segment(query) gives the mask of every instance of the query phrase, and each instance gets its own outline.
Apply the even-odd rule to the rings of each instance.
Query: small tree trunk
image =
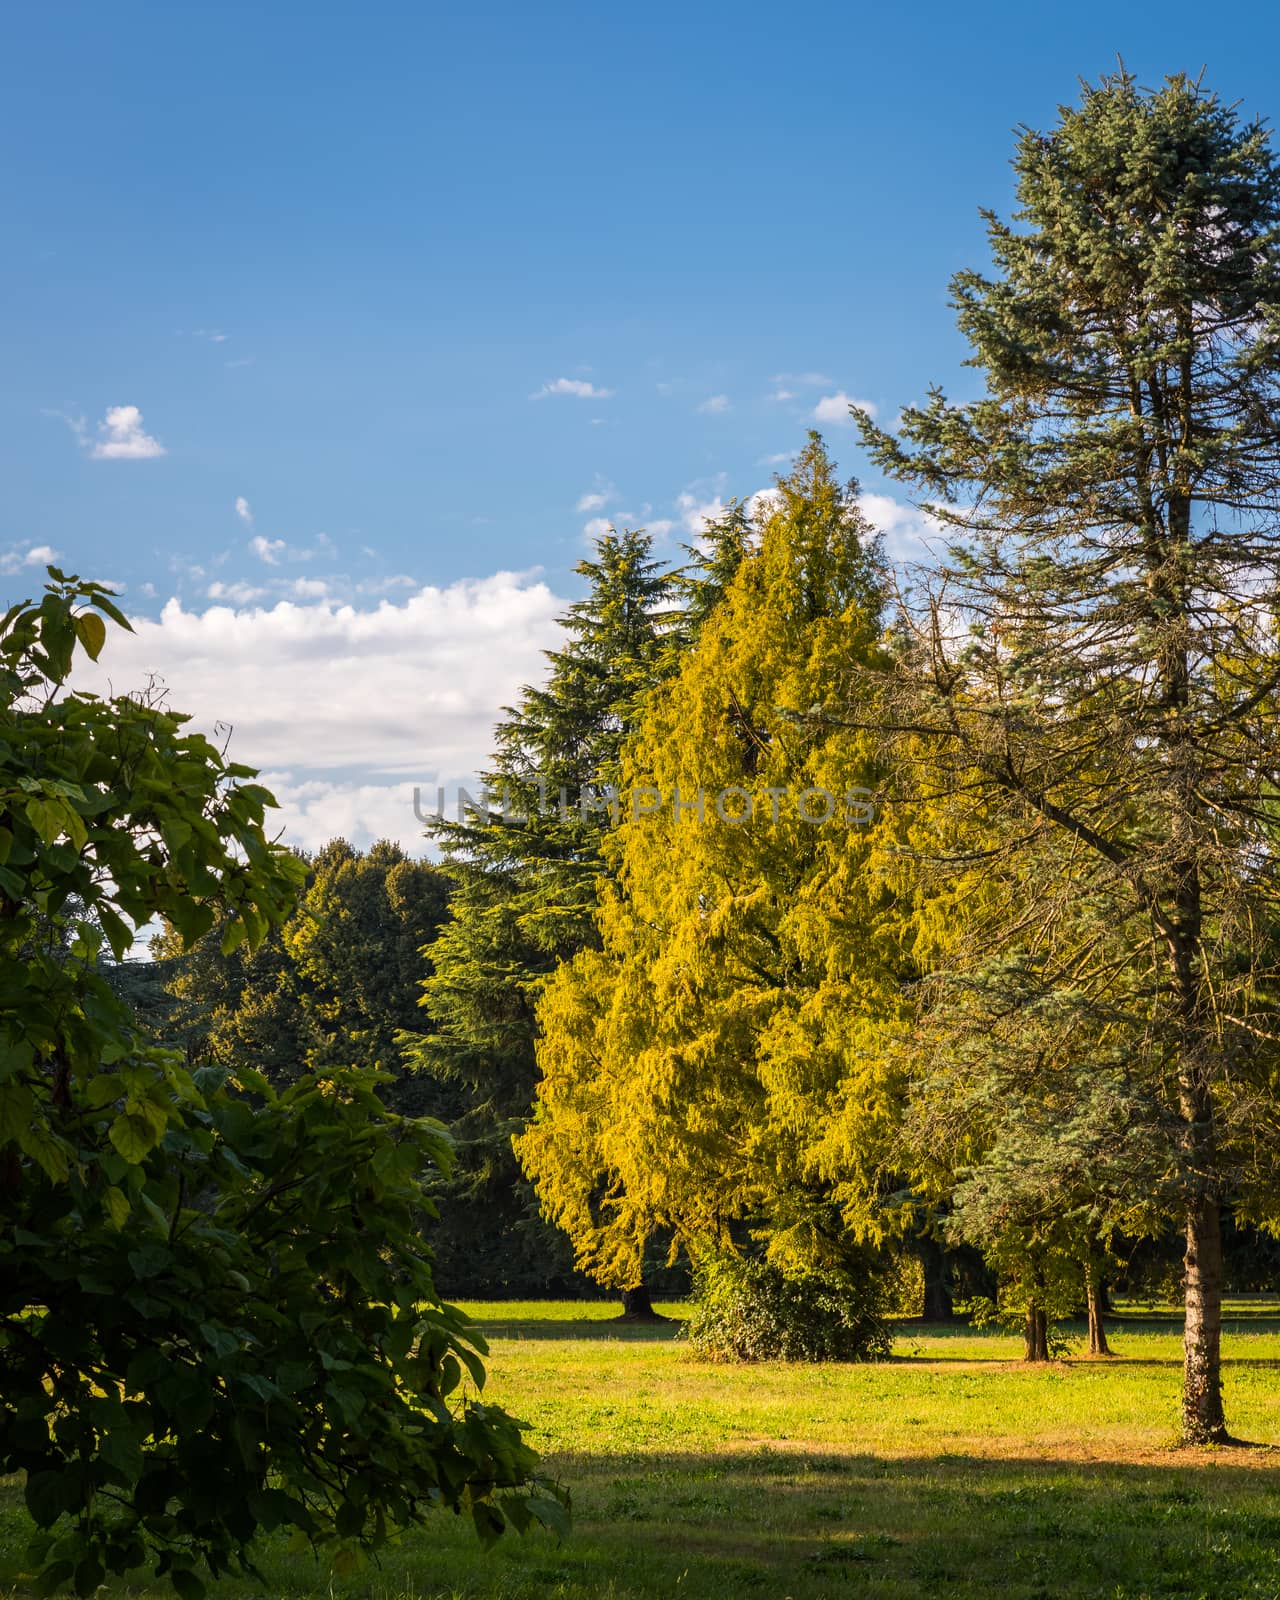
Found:
[[[947,1253],[938,1240],[925,1234],[919,1241],[920,1258],[923,1270],[924,1288],[922,1315],[925,1322],[948,1322],[954,1319],[954,1308],[949,1278]]]
[[[1029,1363],[1046,1362],[1050,1359],[1047,1338],[1047,1317],[1044,1307],[1035,1299],[1028,1304],[1024,1337],[1025,1343],[1025,1361]]]
[[[620,1320],[633,1321],[656,1322],[668,1320],[653,1309],[649,1291],[646,1285],[642,1284],[622,1291],[623,1311]]]
[[[1107,1340],[1103,1318],[1103,1296],[1105,1291],[1095,1262],[1091,1260],[1085,1266],[1088,1328],[1088,1352],[1090,1356],[1111,1356],[1111,1352]]]
[[[1202,1194],[1194,1194],[1189,1204],[1186,1229],[1183,1431],[1184,1443],[1197,1444],[1220,1442],[1227,1440],[1221,1389],[1220,1352],[1222,1272],[1221,1215],[1217,1202]]]

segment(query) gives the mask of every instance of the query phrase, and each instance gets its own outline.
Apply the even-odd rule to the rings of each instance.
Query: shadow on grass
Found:
[[[568,1470],[578,1502],[578,1531],[570,1542],[516,1577],[525,1555],[512,1548],[501,1553],[501,1584],[457,1589],[466,1596],[530,1596],[550,1589],[558,1598],[680,1596],[701,1600],[752,1594],[810,1600],[861,1592],[884,1600],[946,1596],[959,1600],[999,1593],[1003,1600],[1074,1600],[1106,1594],[1114,1600],[1275,1592],[1280,1515],[1269,1473],[1226,1465],[1185,1465],[1171,1452],[1169,1465],[991,1460],[963,1454],[891,1461],[862,1453],[791,1454],[765,1448],[748,1454],[579,1457]]]
[[[762,1448],[743,1452],[573,1456],[557,1464],[575,1492],[576,1532],[561,1546],[541,1534],[481,1551],[466,1526],[448,1517],[407,1537],[370,1570],[343,1580],[271,1542],[262,1551],[260,1581],[230,1579],[211,1590],[211,1600],[260,1600],[261,1595],[371,1597],[375,1600],[669,1600],[720,1600],[742,1594],[816,1600],[861,1593],[883,1600],[987,1600],[994,1591],[1004,1600],[1160,1600],[1164,1597],[1274,1595],[1277,1587],[1280,1511],[1270,1473],[1217,1461],[1210,1467],[1170,1453],[1167,1464],[991,1459],[961,1454],[886,1460],[860,1451],[808,1453]],[[3,1540],[0,1580],[25,1595],[15,1540]],[[108,1595],[160,1596],[164,1587],[145,1580]],[[0,1528],[17,1535],[11,1498]]]
[[[628,1321],[616,1317],[554,1320],[483,1315],[475,1318],[476,1323],[487,1339],[540,1340],[590,1340],[653,1343],[670,1342],[679,1337],[684,1325],[683,1319],[650,1322]]]

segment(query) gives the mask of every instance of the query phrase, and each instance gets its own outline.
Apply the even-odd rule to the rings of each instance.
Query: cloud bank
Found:
[[[565,601],[542,583],[511,572],[443,587],[422,587],[397,604],[387,600],[368,610],[326,601],[282,601],[267,608],[223,603],[198,612],[171,598],[157,620],[135,617],[133,635],[113,631],[100,663],[78,666],[72,687],[103,692],[134,692],[162,678],[174,708],[192,715],[193,727],[210,735],[229,724],[231,758],[262,769],[282,805],[280,816],[287,841],[311,849],[340,832],[359,846],[388,835],[419,855],[426,847],[411,805],[415,783],[434,804],[435,785],[469,781],[487,762],[494,724],[525,682],[540,679]],[[229,585],[223,597],[238,602],[242,595]]]

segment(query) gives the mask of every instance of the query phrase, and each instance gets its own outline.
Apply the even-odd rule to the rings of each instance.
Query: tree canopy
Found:
[[[560,1499],[535,1488],[536,1459],[512,1418],[480,1402],[482,1342],[436,1295],[420,1236],[433,1210],[423,1182],[451,1159],[441,1126],[394,1115],[378,1097],[385,1074],[343,1064],[304,1074],[282,1094],[249,1065],[189,1072],[181,1055],[150,1043],[99,969],[103,939],[120,959],[141,927],[160,915],[193,941],[221,922],[224,948],[256,944],[290,912],[303,866],[263,831],[271,795],[162,704],[78,693],[67,686],[77,645],[96,658],[106,642],[105,617],[127,626],[106,590],[53,571],[43,600],[15,605],[0,624],[0,856],[0,930],[4,969],[0,1038],[0,1473],[25,1472],[25,1502],[41,1533],[34,1551],[45,1588],[70,1580],[81,1594],[152,1559],[184,1597],[201,1593],[200,1564],[215,1574],[250,1560],[256,1533],[287,1526],[346,1566],[437,1506],[469,1511],[483,1535],[561,1518]]]

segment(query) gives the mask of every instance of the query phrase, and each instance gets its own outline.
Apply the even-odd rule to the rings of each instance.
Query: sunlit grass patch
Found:
[[[493,1342],[487,1394],[531,1422],[534,1441],[575,1494],[575,1532],[563,1546],[540,1534],[480,1551],[467,1524],[449,1517],[404,1538],[376,1567],[332,1583],[321,1565],[264,1545],[261,1581],[228,1581],[215,1592],[226,1600],[333,1595],[374,1600],[718,1600],[738,1595],[817,1600],[862,1593],[877,1599],[1126,1600],[1280,1596],[1280,1500],[1268,1450],[1175,1451],[1181,1351],[1177,1325],[1135,1310],[1112,1324],[1115,1361],[1072,1360],[1035,1371],[1018,1363],[1021,1341],[1004,1333],[904,1325],[894,1360],[876,1365],[711,1367],[692,1360],[673,1323],[636,1338],[606,1302],[467,1306]],[[1257,1308],[1242,1307],[1225,1339],[1228,1413],[1238,1435],[1280,1442],[1280,1326]],[[27,1532],[15,1485],[0,1495],[0,1595],[23,1596],[20,1553]],[[110,1592],[159,1598],[162,1584]]]

